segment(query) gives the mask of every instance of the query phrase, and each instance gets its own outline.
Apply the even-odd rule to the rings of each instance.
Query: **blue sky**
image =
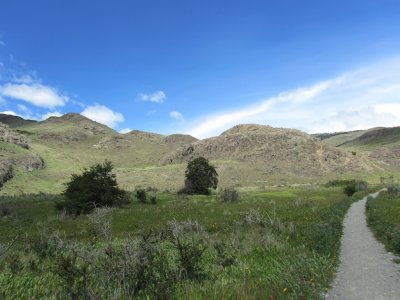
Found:
[[[365,1],[296,1],[292,0],[270,1],[173,1],[138,1],[15,0],[0,2],[0,111],[40,120],[52,115],[77,112],[120,131],[135,129],[164,133],[188,133],[200,138],[216,135],[234,125],[241,123],[257,123],[280,127],[297,128],[308,132],[352,130],[377,126],[400,126],[400,2],[387,0]]]

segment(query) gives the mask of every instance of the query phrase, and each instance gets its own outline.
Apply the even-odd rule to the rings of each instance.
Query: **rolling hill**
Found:
[[[187,161],[197,156],[205,156],[217,167],[221,186],[244,185],[268,185],[288,183],[304,183],[341,177],[362,176],[373,173],[387,166],[387,161],[377,159],[369,152],[354,154],[344,144],[355,142],[358,137],[365,142],[361,132],[337,134],[322,140],[298,130],[279,128],[253,124],[238,125],[215,137],[199,140],[189,135],[175,134],[167,136],[159,134],[134,130],[125,134],[118,133],[108,127],[75,113],[70,113],[59,117],[53,117],[41,122],[28,122],[20,121],[17,126],[14,118],[3,118],[3,122],[12,122],[14,129],[7,128],[17,137],[29,145],[27,150],[9,141],[1,142],[8,147],[18,147],[18,151],[2,151],[4,161],[12,159],[13,153],[24,152],[22,156],[30,155],[42,159],[44,167],[28,172],[18,167],[13,179],[7,182],[1,190],[3,194],[47,192],[57,193],[62,191],[71,174],[79,172],[84,168],[107,159],[113,162],[119,183],[123,188],[131,190],[138,186],[152,186],[164,189],[179,189],[182,185]],[[330,139],[343,139],[347,142],[339,147],[332,147]],[[389,155],[388,160],[394,160],[398,158]]]

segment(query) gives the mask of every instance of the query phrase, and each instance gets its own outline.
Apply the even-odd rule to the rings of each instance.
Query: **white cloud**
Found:
[[[287,127],[296,128],[310,132],[323,132],[344,131],[381,126],[400,126],[400,72],[400,58],[393,58],[386,61],[382,61],[359,70],[348,72],[329,80],[321,81],[307,87],[301,87],[292,91],[282,92],[277,95],[241,108],[229,111],[217,113],[200,118],[196,122],[191,122],[189,127],[183,131],[199,138],[204,138],[219,134],[223,131],[237,124],[244,123],[258,123],[281,127]]]
[[[161,91],[156,91],[156,92],[148,94],[144,93],[139,94],[138,96],[141,101],[151,102],[160,103],[160,104],[164,102],[167,98],[165,92]]]
[[[176,111],[171,111],[169,115],[172,118],[182,122],[183,120],[184,122],[184,118],[183,116],[180,112]]]
[[[61,94],[57,89],[47,86],[40,84],[9,84],[11,83],[0,86],[0,95],[4,97],[19,100],[25,101],[33,105],[40,107],[48,108],[52,109],[58,106],[63,106],[68,101],[68,97]]]
[[[119,123],[124,121],[124,118],[122,114],[117,112],[113,112],[112,110],[105,106],[101,105],[92,105],[94,106],[89,106],[80,114],[88,118],[113,128]]]
[[[2,114],[5,114],[15,116],[20,116],[18,114],[13,111],[9,110],[5,111],[1,111],[0,113]]]
[[[61,115],[63,114],[58,111],[54,111],[52,112],[47,112],[47,113],[42,115],[41,118],[41,120],[45,120],[51,117],[58,117],[63,116]]]
[[[374,108],[377,113],[388,113],[394,116],[399,119],[400,119],[400,103],[388,103],[384,104],[380,104],[374,105]],[[399,97],[400,99],[400,95],[399,93]]]
[[[309,87],[301,88],[292,91],[280,93],[278,96],[269,98],[258,103],[236,110],[211,116],[198,122],[199,123],[188,131],[193,136],[200,138],[208,137],[212,135],[216,135],[232,126],[241,123],[256,123],[265,121],[266,113],[279,104],[290,105],[300,105],[313,99],[326,90],[333,88],[341,84],[343,78],[341,76],[332,80],[324,81],[316,84]]]
[[[124,134],[128,133],[133,130],[129,128],[125,128],[121,130],[120,129],[119,133]]]
[[[26,113],[31,113],[30,109],[24,105],[20,104],[18,104],[17,107],[19,111]]]
[[[357,110],[343,111],[338,112],[329,117],[325,118],[313,123],[310,132],[315,133],[349,131],[367,129],[375,127],[391,127],[400,125],[400,119],[390,112],[380,111],[373,107],[364,107]]]

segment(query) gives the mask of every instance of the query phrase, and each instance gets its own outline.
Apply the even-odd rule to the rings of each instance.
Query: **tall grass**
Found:
[[[367,221],[377,239],[383,243],[389,251],[393,252],[399,255],[400,253],[400,194],[396,191],[391,192],[383,192],[375,199],[371,197],[367,200]]]
[[[61,298],[65,299],[90,298],[102,298],[121,299],[127,298],[228,299],[278,299],[282,298],[319,299],[329,286],[338,263],[339,244],[344,214],[352,202],[362,196],[346,197],[340,188],[286,188],[241,193],[240,201],[224,202],[220,195],[179,197],[169,193],[157,193],[157,205],[144,204],[135,201],[123,208],[96,211],[89,216],[71,217],[57,215],[51,206],[56,199],[47,199],[45,195],[3,199],[10,208],[11,214],[1,217],[0,233],[4,239],[0,241],[4,248],[17,237],[16,243],[0,256],[0,298]]]

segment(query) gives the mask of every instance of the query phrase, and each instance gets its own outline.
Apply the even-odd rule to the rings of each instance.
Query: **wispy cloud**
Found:
[[[321,81],[307,87],[303,87],[290,91],[283,92],[277,95],[238,109],[217,113],[200,118],[196,122],[190,122],[191,126],[184,131],[199,138],[203,138],[219,134],[230,127],[240,123],[260,123],[274,126],[298,128],[310,132],[327,132],[347,130],[363,129],[378,126],[400,126],[400,72],[400,58],[395,58],[380,62],[361,69],[345,73],[332,79]]]
[[[5,114],[15,116],[19,116],[17,113],[11,110],[8,110],[4,111],[0,111],[1,114]]]
[[[58,111],[54,111],[52,112],[48,112],[42,115],[40,119],[43,120],[45,120],[51,117],[58,117],[63,116],[61,115],[63,114]]]
[[[0,40],[0,46],[5,46],[6,45],[4,41]]]
[[[171,111],[169,115],[170,117],[174,119],[182,122],[184,121],[184,117],[183,117],[182,113],[181,113],[177,111]]]
[[[17,84],[9,83],[4,85],[0,86],[0,96],[13,99],[27,102],[35,106],[52,109],[56,107],[65,105],[69,98],[61,93],[56,89],[52,87],[40,84]]]
[[[167,99],[165,92],[161,91],[155,91],[157,92],[146,94],[147,93],[142,93],[138,95],[138,97],[141,101],[158,103],[161,104]]]
[[[14,83],[25,84],[30,84],[35,82],[36,81],[32,76],[28,74],[23,74],[25,75],[18,76],[14,74],[13,77],[14,77],[13,80]]]
[[[88,106],[81,114],[86,117],[90,119],[98,122],[113,128],[119,123],[123,122],[124,120],[124,116],[120,113],[112,111],[111,109],[103,105],[99,105],[97,104],[92,106]]]
[[[128,133],[133,130],[129,128],[125,128],[121,130],[120,129],[119,133],[124,134]]]
[[[189,134],[201,138],[208,137],[219,133],[234,125],[241,123],[257,123],[261,121],[266,117],[266,113],[276,106],[281,105],[291,106],[296,105],[301,105],[308,101],[310,101],[325,91],[338,86],[343,82],[344,78],[341,76],[334,79],[318,83],[309,87],[300,88],[295,90],[281,93],[277,96],[268,98],[265,100],[249,106],[240,109],[211,116],[199,121],[193,128],[189,129]]]

